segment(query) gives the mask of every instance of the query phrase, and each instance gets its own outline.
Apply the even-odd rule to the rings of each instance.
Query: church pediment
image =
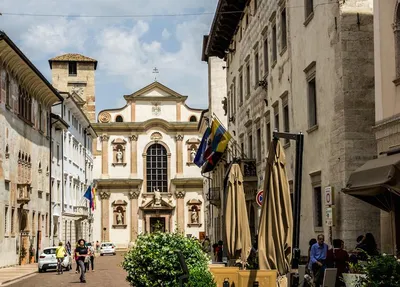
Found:
[[[155,199],[153,199],[145,205],[139,208],[142,210],[173,210],[174,208],[175,207],[171,205],[162,199],[160,200],[160,204],[156,204],[155,201]]]
[[[178,101],[186,100],[187,97],[182,95],[171,89],[158,82],[153,82],[153,83],[129,95],[124,96],[126,100],[156,100],[163,101],[167,100]]]

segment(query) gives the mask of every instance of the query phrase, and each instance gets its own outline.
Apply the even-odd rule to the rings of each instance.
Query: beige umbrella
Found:
[[[285,168],[286,160],[281,144],[278,140],[274,140],[270,146],[264,180],[264,192],[261,213],[258,239],[259,255],[259,265],[260,269],[274,269],[278,270],[279,274],[283,275],[287,274],[290,269],[290,265],[292,252],[292,244],[293,222],[291,202],[289,187]]]
[[[227,249],[232,258],[235,258],[235,254],[241,249],[241,260],[243,265],[246,263],[252,247],[250,231],[246,207],[246,203],[243,185],[243,178],[240,166],[235,162],[231,167],[228,179],[228,191],[226,205],[226,211],[225,215],[226,227]]]

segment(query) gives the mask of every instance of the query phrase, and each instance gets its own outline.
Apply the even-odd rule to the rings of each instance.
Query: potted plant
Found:
[[[179,278],[184,274],[181,267],[177,251],[183,256],[189,272],[189,281],[187,286],[194,287],[216,287],[212,274],[208,269],[209,258],[203,251],[201,246],[198,241],[192,238],[188,238],[182,234],[177,232],[173,233],[164,233],[156,230],[156,232],[142,235],[139,235],[134,245],[125,255],[122,266],[127,272],[127,280],[132,286],[151,287],[156,287],[160,286],[169,287],[174,287],[179,285]]]
[[[31,244],[29,249],[29,253],[30,263],[35,263],[35,249],[34,249],[32,244]]]
[[[23,265],[27,263],[26,260],[27,251],[26,251],[25,247],[21,246],[20,251],[19,257],[20,265]]]
[[[359,287],[363,286],[363,281],[366,277],[365,271],[364,270],[364,266],[359,263],[349,263],[349,273],[344,273],[342,274],[344,283],[345,283],[346,287]]]
[[[369,260],[365,267],[365,271],[366,275],[361,282],[365,283],[365,286],[372,287],[391,287],[400,286],[400,261],[396,257],[384,254],[373,257]]]

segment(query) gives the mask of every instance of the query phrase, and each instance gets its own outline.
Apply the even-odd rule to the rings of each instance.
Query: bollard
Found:
[[[230,287],[229,278],[225,278],[223,283],[223,287]]]

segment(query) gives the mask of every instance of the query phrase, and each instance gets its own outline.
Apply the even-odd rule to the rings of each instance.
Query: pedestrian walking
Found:
[[[96,241],[96,250],[98,254],[100,251],[100,242],[98,241]]]
[[[59,244],[57,248],[56,249],[57,268],[58,275],[59,274],[63,274],[63,271],[62,264],[66,255],[67,255],[67,252],[62,242],[59,242]]]
[[[94,243],[93,241],[90,247],[89,246],[90,262],[92,272],[94,272],[94,266],[95,254]],[[89,272],[89,267],[88,270]]]
[[[86,243],[84,239],[80,239],[78,242],[78,246],[75,251],[76,256],[77,258],[77,262],[79,266],[80,272],[80,282],[82,283],[86,283],[85,274],[86,269],[85,266],[86,257],[87,258],[89,253],[88,249],[85,245],[85,243]]]

